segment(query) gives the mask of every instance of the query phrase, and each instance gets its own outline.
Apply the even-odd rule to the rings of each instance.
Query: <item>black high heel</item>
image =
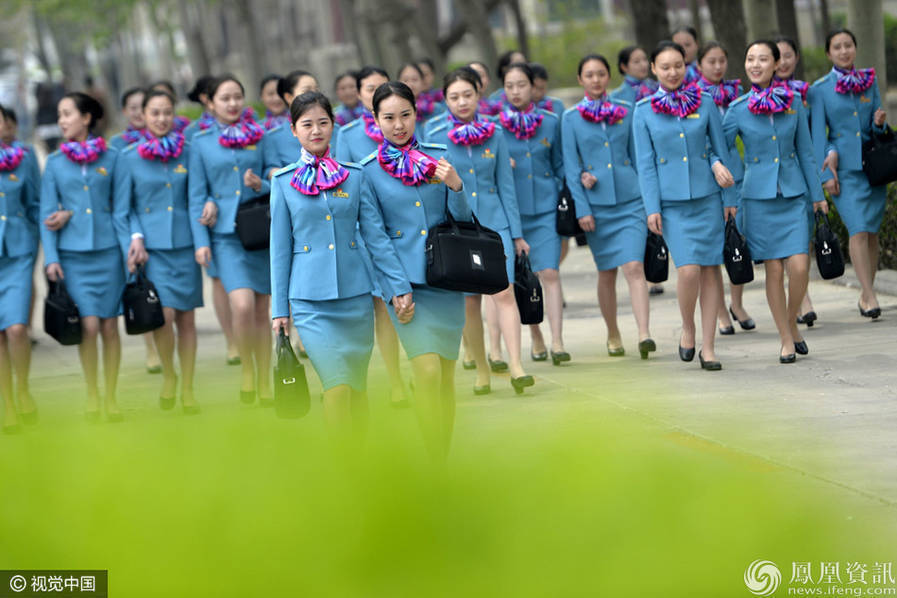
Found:
[[[482,396],[491,393],[491,384],[486,384],[481,386],[474,386],[473,391],[474,395],[478,396]]]
[[[705,361],[702,355],[702,351],[698,353],[701,368],[708,371],[718,371],[722,369],[722,364],[718,361]]]
[[[694,359],[695,353],[695,347],[689,348],[685,348],[679,344],[679,356],[682,361],[686,362],[690,362]]]
[[[873,319],[875,319],[879,317],[881,313],[880,307],[877,307],[866,310],[862,308],[859,300],[857,305],[861,316]]]
[[[647,338],[639,342],[638,347],[640,355],[642,360],[647,360],[650,352],[656,352],[656,343],[651,338]]]
[[[245,404],[251,404],[255,402],[255,397],[256,395],[255,390],[246,391],[240,390],[240,401]]]
[[[756,328],[756,325],[753,319],[750,317],[743,321],[738,319],[735,314],[731,306],[729,308],[729,312],[732,318],[739,323],[740,327],[744,330],[752,330]]]
[[[511,378],[511,382],[512,386],[517,394],[523,394],[524,388],[529,387],[534,385],[534,379],[532,375],[525,375],[517,378]]]
[[[779,360],[780,364],[791,364],[796,362],[796,353],[790,353],[783,356],[780,351]]]
[[[544,351],[537,353],[531,351],[531,360],[535,362],[539,362],[546,361],[548,357],[548,352]]]
[[[808,346],[805,340],[804,340],[794,342],[795,353],[802,355],[808,355],[809,351]]]
[[[726,336],[735,334],[735,329],[733,325],[730,325],[726,327],[720,327],[718,328],[719,332],[720,335],[724,335]]]
[[[797,316],[797,324],[804,324],[808,327],[813,327],[814,323],[818,318],[816,312],[811,310],[805,314]]]
[[[503,373],[508,371],[508,365],[505,361],[501,360],[494,360],[489,356],[488,361],[490,368],[493,373]]]
[[[476,362],[474,361],[462,361],[462,368],[465,370],[472,370],[476,369]]]
[[[557,352],[551,350],[551,357],[553,366],[560,366],[561,363],[570,361],[571,357],[569,353],[565,351]]]

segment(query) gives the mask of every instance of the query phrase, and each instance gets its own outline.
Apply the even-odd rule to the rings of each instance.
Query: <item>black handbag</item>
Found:
[[[870,140],[863,144],[862,157],[862,168],[868,179],[871,186],[880,186],[897,180],[897,137],[889,127],[886,133],[881,134],[872,133]]]
[[[754,274],[750,251],[745,238],[738,230],[733,215],[727,219],[725,227],[725,237],[723,249],[723,257],[727,273],[732,284],[737,285],[746,284],[754,280]]]
[[[162,327],[165,323],[163,309],[156,289],[153,283],[146,277],[144,267],[140,266],[137,270],[133,281],[127,283],[122,295],[122,300],[125,323],[126,333],[130,335],[137,335],[146,333]]]
[[[509,284],[506,268],[505,255],[501,237],[497,232],[482,226],[474,214],[471,222],[459,222],[455,220],[448,209],[446,195],[446,221],[429,229],[426,246],[426,281],[429,286],[449,290],[480,294],[493,294],[507,288]]]
[[[48,281],[48,293],[44,305],[44,329],[46,333],[63,345],[76,345],[82,343],[82,330],[80,314],[77,306],[69,294],[62,280],[54,281]]]
[[[542,288],[538,276],[532,271],[527,254],[520,254],[515,259],[515,272],[514,293],[522,325],[537,324],[542,322],[544,313]]]
[[[667,246],[662,236],[649,231],[647,236],[644,263],[645,278],[648,282],[656,284],[664,282],[668,279],[669,257]]]
[[[278,417],[289,419],[301,418],[310,411],[310,395],[304,366],[295,355],[289,339],[284,330],[281,329],[276,342],[276,350],[275,363],[273,371],[274,383],[274,402],[275,412]]]
[[[574,201],[566,185],[559,195],[558,200],[556,214],[556,230],[559,235],[567,237],[581,235],[583,232],[578,222]]]
[[[815,214],[816,226],[814,244],[818,269],[822,278],[827,280],[839,277],[844,274],[845,266],[838,239],[831,229],[827,215],[818,210]]]
[[[270,242],[270,194],[265,194],[239,205],[236,216],[235,223],[236,232],[244,248],[249,251],[268,249]]]

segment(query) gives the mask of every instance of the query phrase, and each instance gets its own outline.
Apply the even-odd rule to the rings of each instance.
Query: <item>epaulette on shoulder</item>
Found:
[[[815,86],[822,83],[826,81],[831,77],[832,73],[830,72],[816,80],[811,86]]]
[[[213,129],[210,126],[209,128],[202,130],[196,132],[193,137],[194,139],[208,135]]]
[[[730,108],[744,101],[750,96],[750,92],[743,94],[731,102],[729,105]]]
[[[299,161],[289,164],[278,169],[274,172],[272,176],[274,177],[294,171],[298,167]]]
[[[650,96],[640,99],[636,102],[636,106],[639,106],[647,102],[650,102],[651,96]]]
[[[376,150],[372,152],[367,156],[360,161],[360,165],[363,166],[367,165],[369,163],[376,158],[377,152]]]
[[[610,97],[610,101],[616,103],[625,107],[631,107],[632,103],[626,100],[622,99],[618,97]]]
[[[439,123],[434,126],[428,130],[428,136],[441,132],[447,128],[449,123],[445,122],[446,123]]]
[[[420,144],[423,148],[435,150],[440,150],[445,151],[447,150],[447,146],[443,144],[433,143],[427,143],[425,142]]]
[[[543,115],[551,118],[558,119],[558,114],[555,113],[555,112],[543,109],[540,109]]]
[[[361,165],[355,162],[345,161],[339,161],[340,164],[346,168],[352,170],[361,171]]]
[[[358,125],[356,124],[364,119],[361,118],[357,118],[346,124],[341,126],[340,131],[342,133],[351,129],[356,126]]]

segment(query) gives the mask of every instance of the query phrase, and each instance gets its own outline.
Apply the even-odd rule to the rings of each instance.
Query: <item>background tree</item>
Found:
[[[647,51],[649,55],[659,42],[670,37],[670,27],[665,0],[630,0],[631,12],[633,16],[635,38],[636,43]]]
[[[745,18],[741,3],[728,0],[707,0],[716,40],[728,50],[729,56],[727,78],[740,78],[745,88],[749,88],[749,83],[745,75],[742,57],[744,48],[747,44]]]

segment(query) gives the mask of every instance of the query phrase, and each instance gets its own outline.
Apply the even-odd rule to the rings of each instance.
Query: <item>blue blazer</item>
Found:
[[[114,210],[113,179],[118,153],[115,149],[109,148],[96,161],[83,165],[74,163],[58,150],[52,153],[47,159],[40,192],[40,222],[57,210],[71,210],[73,214],[65,226],[60,231],[50,231],[44,226],[40,226],[40,235],[45,257],[45,265],[59,262],[58,250],[87,252],[125,245],[130,239],[118,239],[112,213],[125,213],[122,209]]]
[[[877,81],[862,94],[841,94],[834,90],[839,75],[833,70],[815,82],[808,91],[808,100],[810,105],[812,134],[815,159],[820,168],[828,152],[833,149],[839,153],[839,170],[862,170],[862,145],[871,138],[871,132],[884,133],[887,127],[876,127],[873,123],[874,112],[881,107],[881,99]],[[827,169],[821,173],[822,183],[832,178],[832,173]]]
[[[187,141],[192,141],[193,137],[197,134],[204,131],[199,127],[200,118],[196,118],[185,128],[183,132]]]
[[[447,158],[452,164],[462,179],[467,195],[470,207],[481,224],[496,231],[510,230],[510,236],[514,239],[523,237],[510,157],[501,127],[497,125],[493,134],[484,144],[475,146],[463,146],[454,144],[448,137],[449,123],[447,122],[433,130],[431,137],[433,143],[447,148]]]
[[[359,118],[340,128],[338,135],[334,132],[335,138],[331,148],[331,155],[339,161],[360,163],[366,157],[377,150],[378,144],[367,135],[364,130],[364,118]]]
[[[517,202],[520,214],[531,216],[556,211],[558,193],[562,185],[564,174],[561,141],[561,130],[560,119],[552,112],[542,110],[544,117],[535,135],[527,140],[519,140],[509,131],[497,124],[497,130],[501,130],[511,158],[515,161],[515,166],[512,170]]]
[[[312,196],[304,195],[290,185],[293,173],[301,164],[297,162],[277,171],[272,181],[271,208],[271,243],[270,247],[273,317],[289,317],[289,299],[316,300],[329,300],[369,294],[373,289],[362,253],[369,251],[382,289],[387,289],[386,294],[392,296],[409,292],[410,287],[403,268],[387,236],[372,229],[379,216],[372,205],[362,201],[363,174],[359,165],[348,163],[343,165],[351,174],[339,187]],[[365,243],[360,243],[355,236],[359,229]]]
[[[685,201],[704,197],[721,191],[711,170],[712,164],[719,161],[725,163],[719,156],[729,157],[729,149],[724,140],[719,112],[710,95],[706,92],[701,94],[701,104],[695,112],[684,118],[653,112],[649,96],[636,103],[633,119],[633,134],[636,152],[640,187],[647,214],[661,213],[661,201]],[[724,206],[734,207],[736,203],[734,194],[723,194]]]
[[[471,215],[467,190],[463,188],[457,192],[450,190],[436,178],[419,186],[407,186],[383,170],[375,155],[371,155],[362,161],[364,180],[362,195],[363,200],[375,208],[369,215],[366,211],[363,217],[373,218],[373,235],[382,237],[371,250],[372,258],[376,264],[378,250],[383,252],[382,236],[386,237],[403,267],[405,280],[413,284],[426,285],[426,239],[431,227],[445,221],[447,207],[456,219],[470,221]],[[421,150],[435,159],[446,156],[447,150],[445,146],[421,142]],[[411,291],[409,287],[391,289],[394,296]]]
[[[120,151],[127,147],[130,143],[123,138],[123,132],[110,137],[107,146]]]
[[[0,172],[0,256],[9,257],[16,257],[35,254],[38,246],[38,223],[40,208],[39,198],[40,188],[40,180],[35,171],[37,163],[32,151],[27,150],[22,161],[14,170]]]
[[[126,257],[131,238],[135,234],[143,235],[145,248],[163,250],[193,247],[193,228],[198,234],[203,227],[195,219],[191,219],[188,210],[188,169],[190,150],[189,143],[185,142],[181,155],[167,162],[143,159],[137,151],[137,144],[133,144],[120,153],[113,178],[116,213],[115,224],[122,228],[118,230],[118,237],[128,241],[128,245],[122,247]]]
[[[612,125],[584,120],[575,106],[565,111],[562,124],[563,159],[566,182],[574,201],[577,215],[582,216],[593,214],[592,206],[613,206],[639,198],[639,184],[636,168],[636,154],[632,136],[633,106],[626,101],[611,98],[612,102],[625,108],[627,112],[624,118]],[[584,172],[589,172],[598,179],[597,183],[588,191],[582,184],[580,175]]]
[[[784,198],[806,195],[814,202],[824,200],[817,166],[813,156],[812,142],[809,131],[807,112],[798,96],[788,110],[772,115],[755,115],[748,110],[748,99],[751,95],[746,93],[731,103],[723,121],[724,135],[729,146],[734,147],[736,135],[742,138],[746,167],[741,191],[743,197],[750,199],[775,199],[780,191]]]
[[[270,192],[270,182],[266,175],[271,168],[276,166],[276,159],[266,134],[257,144],[238,149],[226,148],[218,143],[220,127],[214,126],[194,136],[188,162],[189,176],[189,201],[190,219],[195,220],[200,219],[205,201],[214,201],[218,207],[218,217],[212,232],[219,234],[229,234],[235,232],[235,221],[238,205]],[[250,168],[262,179],[261,189],[257,192],[243,185],[244,172]],[[194,244],[197,248],[211,245],[207,227],[200,227],[194,231]]]
[[[289,125],[281,125],[268,131],[265,137],[267,143],[271,144],[274,158],[277,163],[276,170],[296,162],[301,152],[301,144],[293,134]],[[336,156],[336,141],[341,128],[338,124],[334,123],[334,128],[331,139],[330,151],[332,156]]]
[[[559,118],[564,114],[565,108],[564,103],[559,98],[552,96],[546,95],[544,99],[552,101],[551,111],[545,110],[554,114]]]

